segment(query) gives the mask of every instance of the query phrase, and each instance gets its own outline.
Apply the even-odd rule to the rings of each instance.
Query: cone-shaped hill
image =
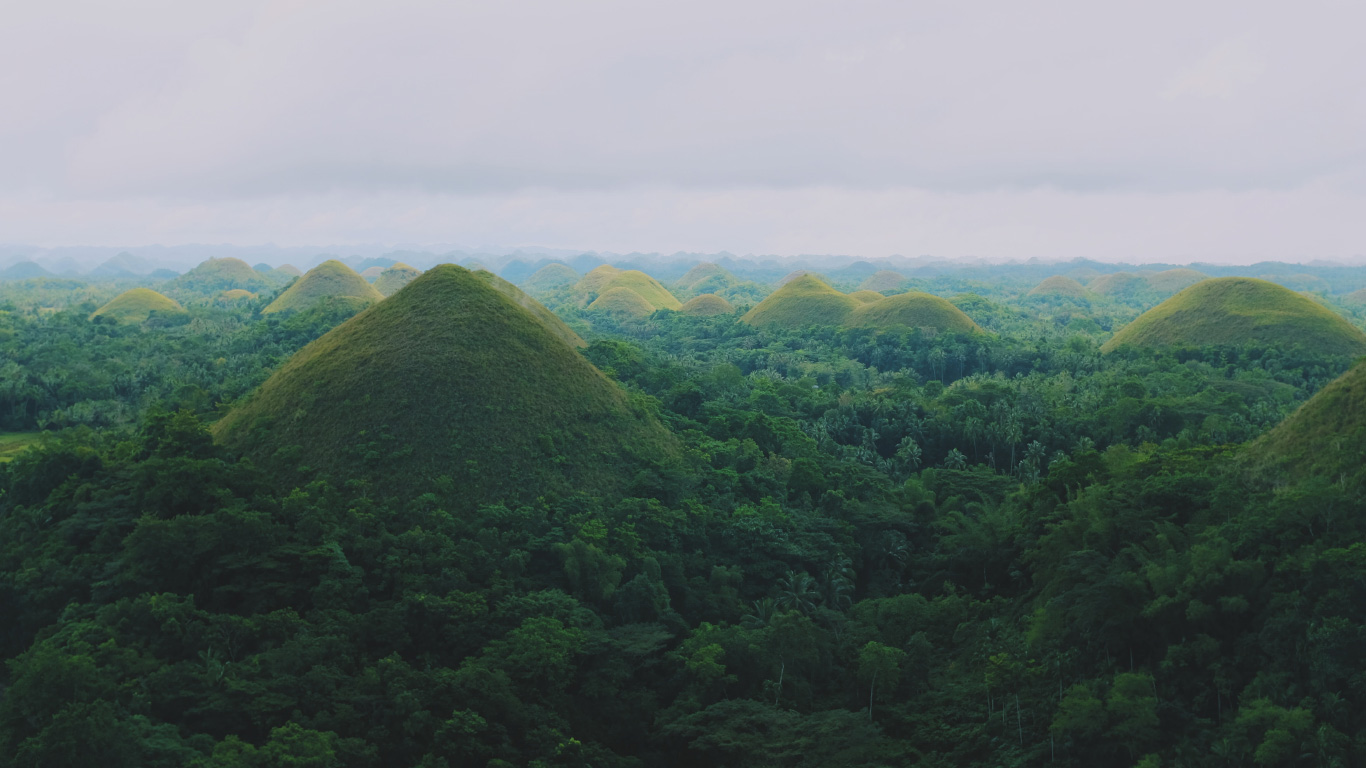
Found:
[[[719,290],[723,290],[740,282],[734,275],[719,265],[709,262],[703,262],[694,266],[678,280],[673,285],[675,290],[685,295],[690,294],[699,295],[705,293],[714,293]]]
[[[796,270],[789,273],[780,279],[774,284],[775,288],[780,288],[794,281],[807,276],[813,277],[828,285],[829,282],[825,276],[809,270]]]
[[[555,335],[573,347],[584,347],[588,344],[554,313],[516,286],[493,273],[485,270],[480,270],[472,273],[477,277],[527,311],[540,321]]]
[[[813,325],[844,325],[855,308],[863,305],[853,298],[834,289],[813,274],[804,273],[787,282],[742,316],[741,321],[756,326],[777,326],[789,328],[798,328]]]
[[[1072,278],[1060,275],[1054,275],[1044,280],[1026,293],[1026,297],[1037,298],[1052,297],[1085,300],[1091,297],[1092,293],[1081,284]]]
[[[1187,268],[1177,268],[1159,272],[1145,276],[1146,283],[1150,289],[1158,293],[1167,294],[1173,294],[1190,286],[1209,278],[1209,276],[1196,270]]]
[[[1283,469],[1293,478],[1316,476],[1337,482],[1344,474],[1356,476],[1359,482],[1366,463],[1366,362],[1361,362],[1326,386],[1281,423],[1248,447],[1247,453],[1254,462],[1264,467],[1273,466]]]
[[[901,273],[890,270],[881,270],[876,272],[863,281],[859,286],[859,291],[872,291],[877,292],[899,290],[907,280]]]
[[[589,311],[633,317],[646,317],[654,313],[655,308],[639,294],[627,288],[621,287],[614,287],[604,290],[588,307]]]
[[[1118,272],[1099,276],[1092,280],[1087,286],[1092,292],[1105,296],[1116,297],[1128,296],[1146,289],[1147,283],[1140,275],[1124,272]]]
[[[119,323],[140,323],[146,321],[154,312],[166,315],[184,313],[184,308],[177,302],[153,290],[145,288],[134,288],[119,295],[90,315],[90,319],[107,318]]]
[[[400,262],[398,262],[383,270],[376,279],[373,284],[376,290],[384,296],[391,296],[421,274],[420,270]]]
[[[866,304],[882,300],[885,296],[878,292],[870,290],[859,290],[848,294],[850,297],[863,304]]]
[[[694,316],[708,316],[726,315],[734,313],[734,308],[725,298],[709,293],[705,293],[695,297],[684,304],[681,311],[686,314]]]
[[[591,304],[601,295],[616,287],[632,291],[637,294],[651,307],[651,311],[658,309],[680,310],[682,305],[665,287],[652,277],[638,270],[621,270],[609,265],[603,265],[593,270],[575,285],[576,289],[584,293],[586,299]]]
[[[213,297],[226,290],[243,289],[254,292],[272,287],[272,281],[242,260],[230,258],[212,258],[198,265],[189,271],[167,282],[162,288],[167,293],[184,297]]]
[[[294,283],[262,311],[263,315],[289,310],[306,310],[325,298],[350,300],[363,304],[379,301],[385,297],[348,266],[337,260],[328,260],[315,267]]]
[[[283,273],[291,277],[299,277],[303,274],[301,270],[292,264],[285,264],[275,269],[275,271]]]
[[[574,284],[579,280],[579,275],[573,268],[561,263],[556,262],[547,265],[539,269],[522,282],[521,287],[528,292],[534,294],[542,294],[561,289]]]
[[[1147,347],[1268,344],[1300,345],[1322,354],[1366,354],[1366,335],[1329,309],[1282,286],[1258,279],[1230,277],[1205,280],[1184,290],[1143,314],[1117,333],[1100,348],[1106,352],[1125,346]]]
[[[373,284],[384,271],[384,268],[379,266],[372,266],[360,272],[360,276]]]
[[[847,324],[852,326],[869,327],[883,327],[904,326],[910,328],[933,328],[938,331],[952,333],[982,332],[981,328],[962,311],[943,298],[922,292],[911,292],[884,298],[880,301],[859,306],[852,312]]]
[[[678,452],[673,437],[648,412],[634,408],[621,390],[530,313],[472,273],[454,265],[441,265],[428,271],[392,297],[351,318],[301,350],[255,392],[214,426],[215,438],[266,467],[304,466],[330,474],[334,481],[367,479],[374,492],[408,498],[430,490],[455,511],[493,502],[522,503],[550,494],[584,491],[610,493],[631,479],[637,461],[672,458]]]

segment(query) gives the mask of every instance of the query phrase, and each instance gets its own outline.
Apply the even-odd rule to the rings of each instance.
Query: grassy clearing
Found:
[[[39,432],[0,432],[0,463],[9,462],[30,445],[37,442],[43,433]]]

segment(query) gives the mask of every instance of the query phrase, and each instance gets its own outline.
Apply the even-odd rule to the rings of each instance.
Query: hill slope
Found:
[[[189,271],[167,282],[161,289],[169,294],[184,296],[214,296],[226,290],[241,289],[256,292],[272,287],[272,282],[241,259],[230,258],[213,258],[201,263]]]
[[[627,289],[636,293],[650,305],[652,309],[662,309],[677,310],[681,309],[681,302],[661,284],[652,277],[638,270],[626,270],[614,274],[603,287],[602,293],[617,288]]]
[[[573,268],[561,263],[551,263],[539,269],[522,282],[521,287],[532,294],[544,293],[572,285],[579,280],[579,275]]]
[[[1209,276],[1196,270],[1187,268],[1176,268],[1144,276],[1148,287],[1155,292],[1169,294],[1176,292],[1209,278]]]
[[[1282,286],[1254,278],[1216,278],[1203,281],[1184,290],[1145,313],[1117,333],[1100,348],[1109,351],[1125,345],[1144,347],[1267,344],[1301,345],[1324,354],[1366,354],[1366,335],[1330,310]]]
[[[640,458],[661,459],[677,452],[672,436],[648,413],[632,408],[623,392],[536,318],[468,270],[444,264],[426,272],[394,296],[367,309],[307,346],[213,428],[218,441],[244,452],[263,467],[276,465],[275,452],[283,447],[293,460],[343,479],[368,479],[377,490],[412,497],[431,489],[457,510],[501,500],[517,504],[549,493],[610,491],[621,486],[631,475],[630,465]]]
[[[294,283],[261,312],[266,314],[290,310],[304,310],[325,298],[353,299],[365,303],[380,301],[385,297],[351,268],[339,261],[329,260],[315,267]]]
[[[734,307],[725,299],[712,293],[706,293],[695,297],[684,304],[681,311],[686,314],[696,316],[713,316],[730,314],[734,312]]]
[[[803,273],[787,282],[754,307],[741,318],[742,322],[758,326],[772,325],[790,328],[798,328],[810,325],[844,325],[855,308],[863,305],[857,300],[836,290],[812,274]]]
[[[584,347],[588,344],[562,320],[546,307],[516,286],[493,273],[485,270],[479,270],[472,274],[530,313],[558,337],[573,347]]]
[[[1088,299],[1093,295],[1082,284],[1072,278],[1060,275],[1054,275],[1044,280],[1026,293],[1026,297],[1058,297],[1080,299]]]
[[[1281,467],[1294,477],[1316,476],[1335,481],[1344,474],[1359,475],[1366,466],[1366,362],[1361,362],[1326,386],[1281,423],[1248,447],[1247,453],[1256,463]]]
[[[655,308],[644,298],[632,290],[622,287],[613,287],[605,290],[587,307],[590,311],[638,317],[645,317],[653,314]]]
[[[420,275],[421,271],[404,263],[398,262],[383,270],[373,283],[375,289],[385,297],[392,295]]]
[[[871,275],[860,284],[857,289],[877,292],[897,290],[906,282],[906,278],[900,273],[890,270],[881,270]]]
[[[1104,296],[1117,297],[1128,296],[1146,289],[1148,284],[1141,276],[1125,272],[1119,272],[1101,275],[1087,284],[1087,288],[1093,292]]]
[[[145,288],[134,288],[119,295],[91,314],[89,319],[108,318],[120,323],[141,323],[148,319],[153,312],[165,314],[176,314],[185,312],[184,308],[177,302],[153,290]]]
[[[875,327],[903,326],[913,328],[933,328],[939,331],[956,333],[981,332],[981,328],[962,311],[943,298],[920,292],[911,292],[884,298],[879,301],[857,307],[851,314],[847,324],[854,326]]]

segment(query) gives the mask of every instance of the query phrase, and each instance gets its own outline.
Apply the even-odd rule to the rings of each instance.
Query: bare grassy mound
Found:
[[[1361,362],[1322,389],[1282,422],[1247,448],[1247,454],[1256,464],[1276,466],[1295,477],[1314,476],[1336,481],[1345,475],[1360,476],[1366,464],[1366,362]]]
[[[177,302],[153,290],[145,288],[134,288],[119,295],[91,314],[89,319],[107,318],[119,323],[140,323],[146,321],[153,313],[168,314],[176,314],[185,312],[184,308]]]
[[[788,328],[798,328],[814,325],[845,325],[854,309],[863,305],[851,297],[836,290],[814,275],[803,273],[776,290],[742,317],[742,322],[758,326],[776,326]]]
[[[263,315],[290,310],[304,310],[326,298],[337,298],[354,299],[363,302],[377,302],[385,297],[351,268],[339,261],[329,260],[315,267],[294,283],[262,311]]]
[[[1146,289],[1147,283],[1142,276],[1125,272],[1120,272],[1098,276],[1086,286],[1093,292],[1104,296],[1117,297],[1128,296]]]
[[[1048,278],[1037,285],[1026,294],[1027,297],[1060,297],[1084,300],[1090,298],[1093,294],[1080,283],[1072,278],[1060,275],[1056,275]]]
[[[1254,278],[1215,278],[1203,281],[1180,292],[1142,315],[1117,333],[1101,347],[1103,353],[1126,345],[1140,347],[1238,345],[1297,345],[1324,354],[1366,354],[1366,335],[1332,311],[1280,285]]]
[[[963,312],[945,299],[927,293],[912,292],[884,298],[880,301],[860,306],[853,311],[847,324],[852,326],[875,327],[885,327],[902,326],[912,328],[931,328],[941,332],[959,333],[982,332],[981,328]]]
[[[257,292],[271,287],[271,281],[242,260],[235,258],[212,258],[198,265],[189,271],[165,283],[161,289],[167,293],[183,297],[212,297],[226,290],[241,289]]]
[[[849,296],[862,304],[866,304],[882,300],[886,297],[881,293],[870,290],[859,290],[848,294]]]
[[[385,297],[391,296],[421,274],[420,270],[400,262],[392,265],[381,272],[374,282],[375,289]]]
[[[906,282],[905,276],[892,270],[880,270],[867,278],[859,285],[859,291],[868,291],[879,292],[899,290]]]
[[[573,347],[584,347],[588,344],[562,320],[550,310],[515,285],[491,272],[483,270],[472,273],[478,278],[527,311],[540,321],[558,337]]]
[[[559,263],[552,263],[541,268],[527,278],[521,285],[523,289],[533,294],[549,292],[570,286],[579,281],[579,275],[575,270],[567,265]]]
[[[625,486],[641,463],[676,457],[676,441],[648,412],[631,404],[622,390],[525,309],[464,268],[444,264],[428,271],[389,299],[375,304],[301,350],[255,392],[214,426],[215,438],[274,473],[294,472],[281,482],[293,483],[320,469],[336,481],[366,481],[373,492],[409,499],[430,490],[450,509],[461,511],[496,502],[517,504],[575,491],[607,494]]]
[[[615,287],[604,291],[587,307],[591,311],[635,317],[645,317],[653,314],[655,308],[644,298],[629,288]]]
[[[734,307],[725,299],[714,294],[707,293],[699,295],[684,304],[681,311],[686,314],[696,316],[708,316],[726,315],[734,313]]]

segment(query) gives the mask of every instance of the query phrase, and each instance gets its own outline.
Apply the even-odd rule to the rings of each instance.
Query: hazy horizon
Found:
[[[1366,103],[1361,82],[1366,56],[1354,39],[1366,10],[1335,4],[1148,4],[1130,8],[1063,2],[982,9],[934,4],[701,4],[664,8],[622,3],[484,5],[245,2],[228,7],[72,2],[14,8],[0,36],[0,96],[16,108],[0,130],[0,239],[48,248],[143,243],[228,243],[340,248],[379,243],[539,243],[548,248],[631,253],[842,254],[853,260],[903,255],[999,262],[1076,259],[1132,263],[1366,262]]]

